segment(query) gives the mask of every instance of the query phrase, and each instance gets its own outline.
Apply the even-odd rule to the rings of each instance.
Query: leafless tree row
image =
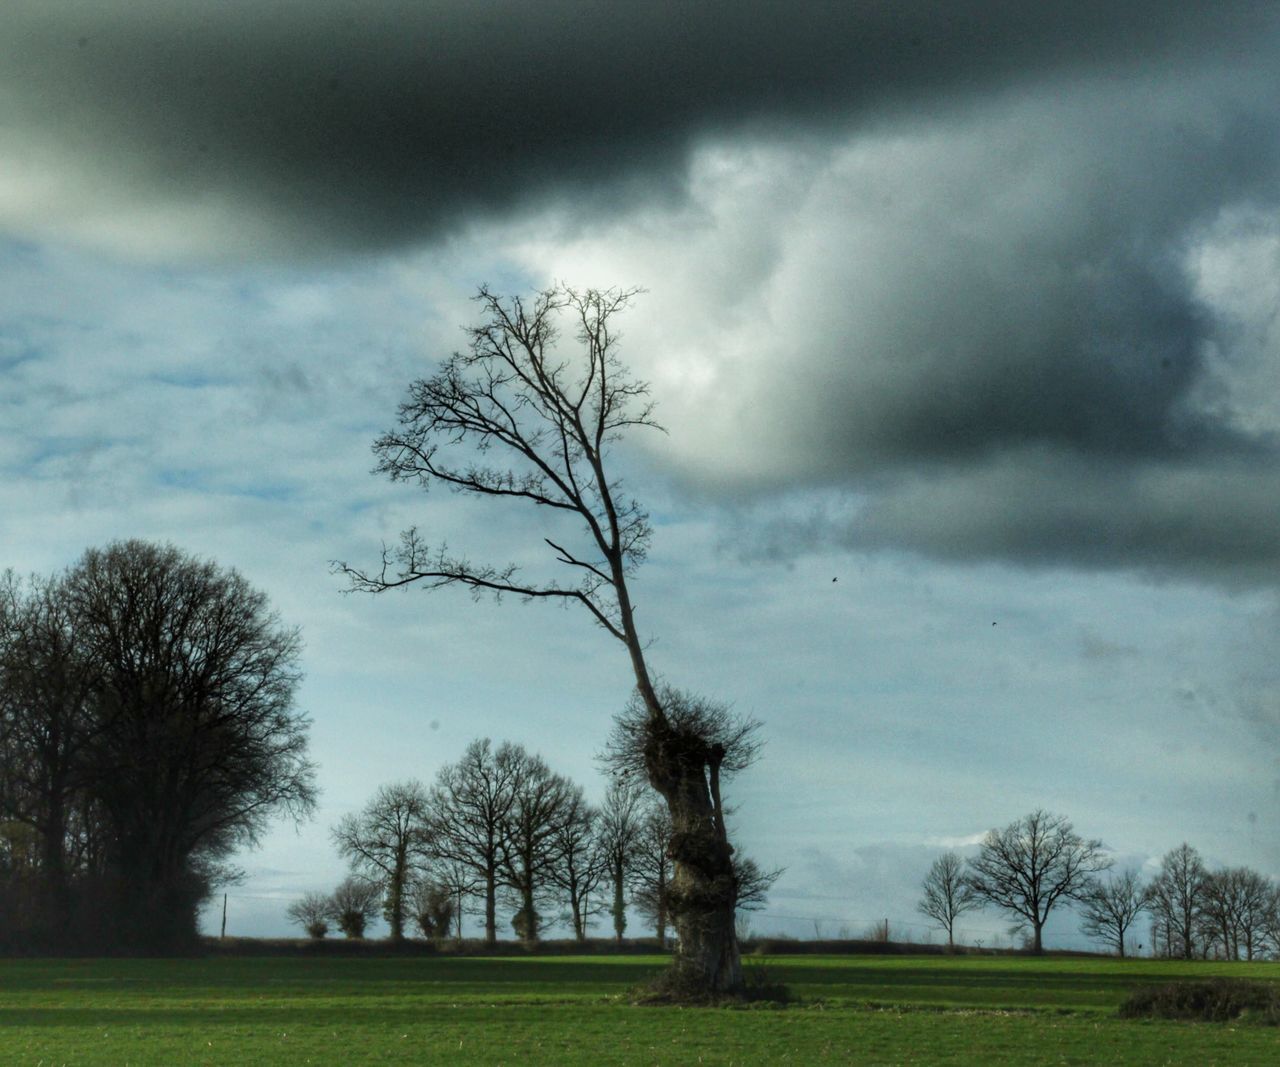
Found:
[[[550,769],[542,758],[513,743],[471,742],[459,760],[443,767],[429,788],[414,780],[381,787],[361,812],[344,817],[332,830],[332,839],[353,873],[339,890],[348,899],[357,885],[368,890],[357,906],[310,893],[292,905],[288,916],[312,936],[324,936],[332,924],[350,936],[363,936],[365,924],[380,905],[394,941],[415,925],[422,936],[438,940],[460,930],[468,901],[479,905],[486,943],[497,942],[499,908],[508,910],[513,933],[524,942],[536,942],[551,921],[567,924],[577,939],[585,940],[591,927],[607,916],[616,939],[624,937],[629,905],[648,921],[662,941],[671,922],[668,895],[673,872],[671,819],[665,808],[634,779],[614,777],[601,805],[589,804],[582,787]],[[751,860],[741,860],[742,908],[759,907],[777,873],[763,871]]]
[[[934,862],[924,880],[918,909],[947,932],[949,946],[954,944],[955,923],[962,915],[990,904],[1012,915],[1017,926],[1029,932],[1032,951],[1042,952],[1042,928],[1057,903],[1073,905],[1080,916],[1082,933],[1101,941],[1123,958],[1137,920],[1145,914],[1150,922],[1150,947],[1153,954],[1179,958],[1247,959],[1280,957],[1280,883],[1244,867],[1208,871],[1197,851],[1185,842],[1165,855],[1155,876],[1145,881],[1137,869],[1114,870],[1101,842],[1080,838],[1065,818],[1038,810],[1000,830],[989,831],[975,856],[966,861],[954,852],[945,853]]]

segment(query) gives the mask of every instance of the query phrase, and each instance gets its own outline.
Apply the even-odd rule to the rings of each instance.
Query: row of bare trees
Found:
[[[1280,884],[1245,867],[1208,870],[1196,850],[1185,843],[1166,854],[1156,875],[1147,882],[1136,869],[1115,870],[1100,841],[1080,838],[1066,818],[1039,810],[985,836],[976,855],[966,860],[950,851],[935,860],[924,880],[918,910],[944,928],[951,946],[958,918],[988,904],[1009,913],[1019,928],[1029,931],[1032,950],[1042,952],[1042,927],[1058,903],[1074,905],[1080,915],[1082,932],[1105,943],[1123,958],[1134,925],[1144,913],[1150,920],[1152,953],[1171,957],[1251,960],[1263,955],[1280,957]]]
[[[282,626],[262,595],[235,572],[186,555],[171,546],[128,540],[88,551],[75,565],[51,577],[0,575],[0,916],[0,941],[36,949],[170,949],[195,941],[197,907],[218,879],[229,876],[224,861],[237,847],[253,842],[273,814],[305,815],[314,804],[314,770],[306,757],[307,719],[293,707],[300,642],[296,631]]]
[[[628,906],[652,924],[658,938],[664,941],[670,921],[668,896],[673,872],[671,818],[652,793],[626,776],[614,777],[601,805],[589,804],[582,786],[551,770],[544,760],[518,744],[472,741],[459,761],[443,766],[429,789],[415,780],[381,786],[362,810],[344,817],[332,830],[332,839],[353,873],[337,894],[350,896],[353,884],[368,887],[370,904],[361,911],[312,894],[292,904],[289,917],[313,936],[325,934],[331,921],[349,936],[363,936],[364,922],[380,905],[394,941],[402,940],[411,924],[429,939],[447,936],[452,920],[459,936],[467,900],[478,902],[487,944],[497,942],[499,906],[509,909],[513,933],[525,942],[536,942],[551,921],[565,922],[579,941],[605,915],[617,940],[625,935]],[[739,862],[740,908],[760,907],[777,872],[764,872],[751,860]]]

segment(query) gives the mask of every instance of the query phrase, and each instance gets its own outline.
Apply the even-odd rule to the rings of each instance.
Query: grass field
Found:
[[[1255,1026],[1121,1021],[1114,1010],[1131,987],[1174,978],[1229,974],[1280,980],[1280,964],[1204,964],[1064,958],[862,956],[773,958],[763,961],[771,976],[786,982],[800,1001],[786,1008],[708,1009],[630,1006],[625,992],[662,966],[659,957],[385,958],[215,957],[198,960],[0,960],[0,1063],[17,1065],[340,1064],[480,1063],[491,1064],[1155,1064],[1280,1064],[1280,1030]]]

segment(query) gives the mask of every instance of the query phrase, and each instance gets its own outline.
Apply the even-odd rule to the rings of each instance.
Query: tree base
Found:
[[[667,968],[655,975],[650,981],[633,989],[630,994],[630,1003],[640,1006],[673,1006],[740,1007],[754,1004],[784,1006],[793,1001],[787,985],[774,980],[763,965],[744,967],[744,981],[738,988],[727,991],[715,991],[707,988],[705,976],[683,964],[677,959]]]

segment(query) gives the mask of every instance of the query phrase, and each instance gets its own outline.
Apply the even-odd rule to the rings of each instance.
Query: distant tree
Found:
[[[222,862],[235,848],[254,842],[276,813],[303,818],[314,808],[314,769],[306,758],[307,720],[292,705],[299,680],[297,631],[282,627],[265,599],[238,574],[164,546],[133,540],[91,550],[57,579],[0,582],[0,804],[4,815],[32,826],[40,838],[41,875],[52,909],[65,920],[72,889],[78,893],[79,934],[87,947],[173,948],[195,940],[197,906],[226,873]]]
[[[1155,929],[1163,934],[1166,955],[1190,959],[1196,954],[1197,935],[1204,903],[1204,884],[1208,873],[1197,851],[1185,842],[1163,856],[1160,872],[1151,884],[1149,906]]]
[[[918,911],[937,922],[946,932],[948,947],[954,949],[954,932],[956,922],[961,915],[981,907],[982,903],[965,877],[962,859],[956,852],[947,852],[934,860],[922,884],[922,897],[917,906]]]
[[[568,906],[567,918],[577,940],[582,941],[586,939],[588,929],[604,906],[595,897],[595,893],[605,879],[607,872],[607,859],[598,835],[599,814],[595,808],[588,804],[581,786],[569,785],[563,815],[557,822],[552,842],[554,858],[548,872],[551,883],[559,889]]]
[[[649,804],[636,839],[634,856],[630,875],[633,904],[642,916],[652,924],[660,944],[666,944],[667,929],[670,921],[669,900],[673,870],[671,848],[674,829],[669,811],[662,807]]]
[[[542,759],[513,745],[518,770],[514,776],[513,800],[502,823],[502,833],[499,839],[499,876],[517,908],[513,926],[521,940],[531,943],[538,941],[541,925],[540,906],[546,902],[553,884],[553,873],[561,858],[558,846],[563,833],[564,822],[570,817],[574,788],[568,780],[550,770]]]
[[[421,868],[430,856],[431,836],[427,821],[428,797],[422,785],[414,780],[381,786],[361,813],[347,815],[332,829],[331,836],[340,854],[363,879],[378,884],[384,893],[385,912],[392,941],[401,941],[404,935],[405,892],[415,870]]]
[[[1093,878],[1079,899],[1082,931],[1087,936],[1097,938],[1110,945],[1122,959],[1126,955],[1125,940],[1129,929],[1138,916],[1148,907],[1150,890],[1144,884],[1138,871],[1131,868],[1109,876],[1105,879]]]
[[[1265,941],[1269,918],[1268,910],[1273,898],[1273,887],[1264,876],[1248,868],[1238,867],[1220,870],[1206,875],[1201,883],[1200,936],[1206,949],[1216,945],[1220,956],[1226,959],[1253,959],[1257,950]]]
[[[456,903],[454,891],[447,885],[429,878],[422,878],[411,883],[406,894],[408,910],[425,938],[438,942],[448,937],[455,917]]]
[[[1100,841],[1082,839],[1064,817],[1037,810],[1002,829],[988,831],[976,856],[970,859],[966,878],[975,896],[1017,916],[1032,929],[1032,950],[1038,955],[1043,952],[1042,933],[1044,924],[1055,905],[1064,900],[1078,900],[1088,887],[1090,877],[1110,866]]]
[[[611,891],[611,897],[608,911],[612,921],[616,941],[622,941],[626,928],[626,890],[643,820],[644,794],[639,783],[615,777],[611,782],[598,818],[597,841]]]
[[[377,883],[352,876],[345,879],[334,891],[330,899],[330,916],[348,939],[363,939],[369,921],[378,914],[381,889]]]
[[[654,683],[646,661],[646,643],[637,627],[628,581],[646,555],[651,529],[646,512],[612,473],[612,446],[630,430],[655,426],[645,384],[629,378],[617,355],[615,319],[633,301],[636,290],[576,290],[558,285],[528,300],[503,298],[482,287],[477,296],[483,319],[469,330],[470,348],[444,361],[433,376],[413,382],[399,412],[398,426],[375,441],[379,473],[426,488],[435,481],[461,492],[536,508],[569,521],[544,541],[565,580],[546,574],[529,577],[515,565],[484,565],[427,542],[414,528],[403,531],[398,547],[385,550],[380,565],[368,571],[338,563],[356,589],[377,593],[412,584],[431,591],[457,585],[477,594],[510,595],[579,606],[626,649],[643,714],[645,776],[665,801],[680,837],[668,903],[680,933],[677,962],[685,984],[705,993],[740,992],[744,981],[735,933],[732,855],[719,788],[727,754],[719,738],[699,732],[700,718],[686,716],[682,725]],[[572,330],[576,351],[559,341],[564,323]]]
[[[329,922],[332,914],[333,904],[332,898],[320,893],[310,892],[291,904],[285,913],[291,922],[302,927],[310,938],[323,939],[329,931]]]
[[[524,765],[524,752],[519,747],[504,742],[495,752],[489,738],[471,742],[459,762],[442,767],[429,795],[429,826],[434,856],[444,864],[452,864],[473,874],[484,902],[484,940],[491,945],[496,942],[496,903],[501,861],[501,845]]]
[[[766,869],[761,867],[757,861],[751,858],[735,856],[734,871],[736,886],[736,908],[738,912],[762,910],[767,903],[768,892],[784,872],[783,868]]]

